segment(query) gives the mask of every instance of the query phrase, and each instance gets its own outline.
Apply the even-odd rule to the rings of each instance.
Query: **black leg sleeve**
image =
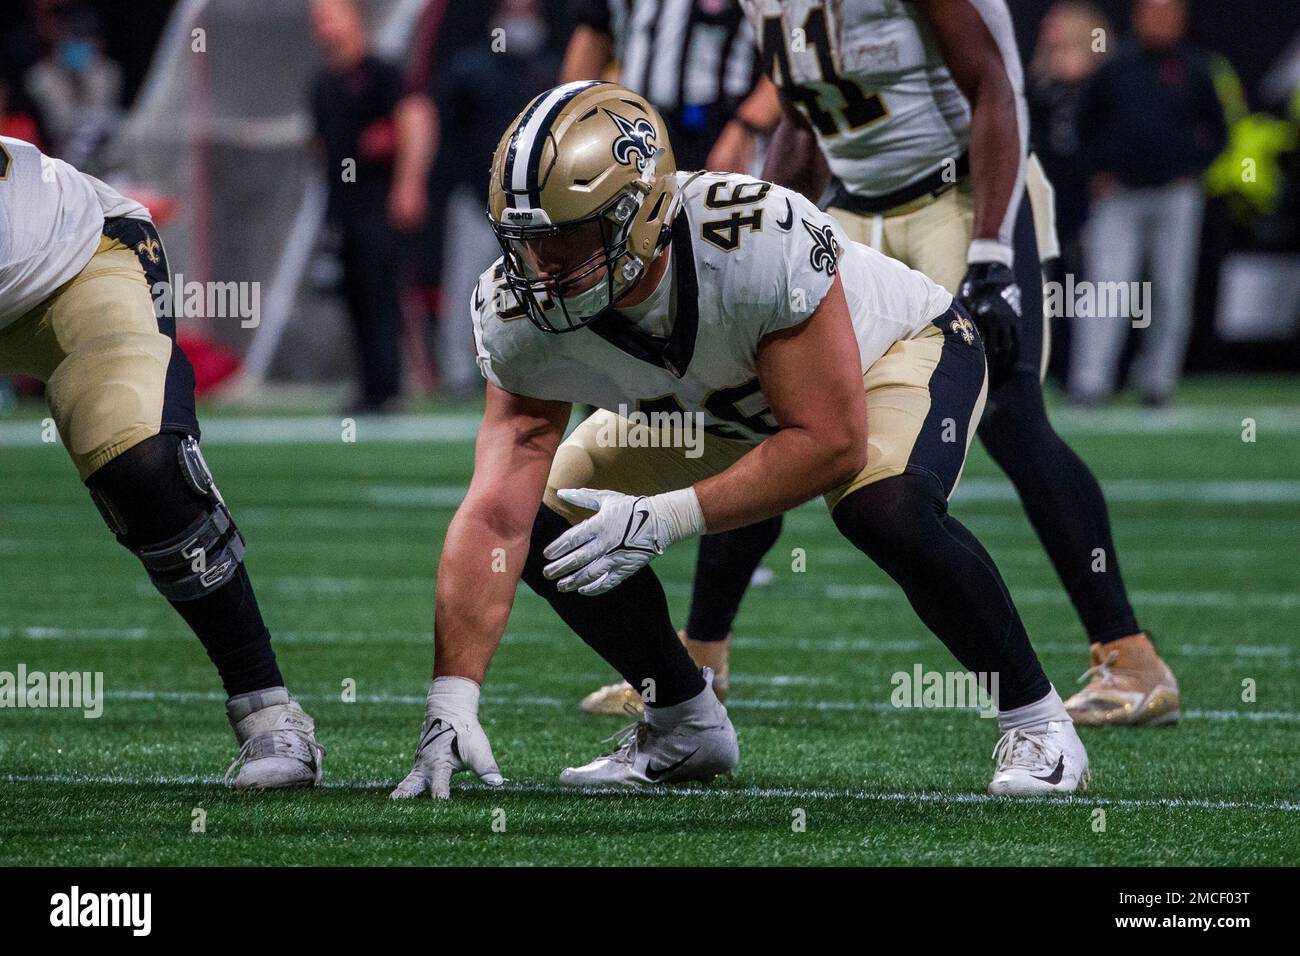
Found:
[[[911,473],[878,481],[843,498],[832,514],[841,533],[889,574],[901,586],[916,613],[968,671],[979,675],[983,685],[988,674],[998,674],[998,707],[1009,710],[1042,699],[1050,687],[997,567],[975,537],[948,513],[942,486],[933,475]]]
[[[1057,434],[1048,420],[1037,375],[1021,371],[992,392],[978,433],[987,451],[1012,481],[1030,522],[1041,541],[1082,622],[1089,640],[1104,642],[1134,634],[1140,630],[1129,601],[1113,543],[1107,507],[1100,485],[1086,464]]]
[[[648,566],[605,594],[591,596],[560,592],[555,583],[543,577],[543,548],[570,527],[563,517],[542,504],[535,520],[529,553],[522,576],[526,584],[549,602],[563,620],[591,647],[644,696],[647,688],[653,688],[653,698],[646,701],[649,706],[670,706],[692,698],[705,688],[702,674],[675,635],[662,585]]]
[[[776,542],[782,529],[782,518],[777,516],[742,528],[704,536],[700,542],[687,627],[688,637],[698,641],[718,641],[724,639],[730,631],[751,578],[763,558]]]

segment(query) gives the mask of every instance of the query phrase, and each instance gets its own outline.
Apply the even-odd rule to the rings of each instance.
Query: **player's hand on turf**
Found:
[[[653,496],[632,496],[613,491],[593,489],[562,489],[556,493],[564,501],[596,513],[559,536],[544,549],[543,556],[550,562],[542,569],[546,578],[556,581],[561,592],[577,591],[585,596],[602,594],[623,582],[676,542],[704,531],[703,516],[693,488]]]
[[[428,693],[425,719],[416,753],[414,768],[391,793],[391,799],[407,799],[427,794],[436,799],[449,799],[451,776],[463,770],[471,770],[488,786],[499,786],[504,782],[477,716],[479,686],[474,681],[458,677],[439,677],[434,680]]]
[[[958,289],[956,299],[970,314],[983,339],[992,382],[999,382],[1010,374],[1017,359],[1021,318],[1021,291],[1010,268],[999,262],[972,262]]]

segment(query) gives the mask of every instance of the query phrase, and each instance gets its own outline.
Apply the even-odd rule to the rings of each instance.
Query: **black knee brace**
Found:
[[[91,476],[87,483],[93,500],[118,541],[140,559],[156,588],[169,601],[182,602],[199,599],[230,581],[238,572],[246,547],[193,436],[160,434],[136,446]]]

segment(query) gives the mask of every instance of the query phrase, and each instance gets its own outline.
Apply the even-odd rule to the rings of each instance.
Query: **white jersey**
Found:
[[[839,274],[850,311],[864,372],[898,340],[911,338],[951,307],[952,296],[921,273],[849,239],[836,221],[795,192],[739,174],[680,173],[683,205],[674,222],[671,248],[673,285],[667,338],[654,338],[640,331],[626,318],[610,311],[578,331],[559,334],[543,332],[531,322],[506,283],[500,259],[482,275],[471,302],[478,363],[486,380],[508,391],[535,398],[589,404],[621,414],[637,411],[700,413],[711,432],[755,444],[777,429],[758,382],[756,357],[762,337],[807,321]]]
[[[95,178],[80,172],[63,161],[45,156],[32,143],[0,136],[0,328],[5,327],[44,300],[84,268],[96,251],[107,217],[150,219],[146,209]]]
[[[909,0],[845,0],[836,4],[818,0],[740,0],[759,42],[765,71],[811,123],[832,172],[850,193],[870,198],[891,194],[938,172],[969,149],[970,111],[923,16]],[[1023,75],[1006,0],[971,0],[997,44],[1017,99],[1023,155],[1027,142],[1028,117],[1023,91]]]

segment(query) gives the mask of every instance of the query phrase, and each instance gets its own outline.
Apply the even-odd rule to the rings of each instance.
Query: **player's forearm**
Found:
[[[799,192],[816,204],[829,181],[829,171],[813,131],[798,124],[785,115],[778,125],[769,144],[762,174],[763,179]]]
[[[744,99],[736,111],[735,118],[755,131],[765,131],[772,130],[782,118],[782,108],[776,87],[766,76],[762,76],[752,92]]]
[[[713,533],[735,529],[779,514],[848,482],[866,465],[866,442],[858,442],[850,432],[814,432],[807,428],[791,427],[778,431],[721,473],[694,486],[705,520],[707,532]]]
[[[437,148],[437,113],[432,101],[426,96],[415,94],[406,97],[399,102],[394,113],[394,121],[396,136],[394,167],[394,176],[396,180],[423,183],[431,167]]]
[[[482,683],[490,661],[504,633],[529,545],[532,518],[510,518],[507,525],[493,517],[489,506],[467,499],[450,525],[439,565],[435,610],[435,647],[434,676],[460,676]]]
[[[612,56],[613,46],[611,38],[587,25],[579,25],[575,30],[569,42],[561,68],[560,75],[560,83],[600,79]]]
[[[982,82],[972,106],[971,140],[970,151],[971,179],[974,185],[974,209],[973,239],[997,242],[1004,221],[1016,198],[1019,173],[1023,163],[1022,151],[1014,91],[1005,77],[994,77]]]

